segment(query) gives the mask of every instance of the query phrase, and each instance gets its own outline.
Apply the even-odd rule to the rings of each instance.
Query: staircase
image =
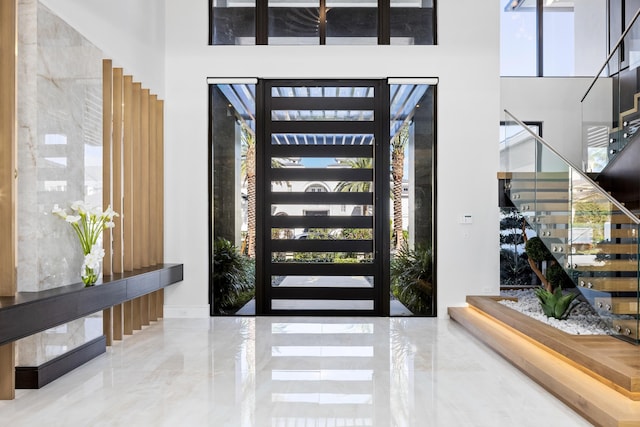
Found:
[[[619,125],[611,130],[609,134],[609,142],[607,154],[609,163],[594,177],[598,184],[618,200],[622,201],[630,209],[640,209],[640,170],[638,166],[640,162],[640,131],[640,113],[638,104],[640,99],[640,93],[633,96],[633,108],[625,111],[620,114],[617,121]]]
[[[584,297],[608,325],[615,336],[636,343],[640,342],[638,323],[639,315],[638,294],[638,234],[640,220],[622,206],[617,204],[601,189],[584,175],[569,167],[565,170],[544,172],[513,172],[503,175],[505,196],[510,200],[550,250],[554,257],[572,279]]]

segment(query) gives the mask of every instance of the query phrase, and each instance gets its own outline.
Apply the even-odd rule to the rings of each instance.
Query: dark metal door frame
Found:
[[[361,315],[389,316],[389,260],[390,256],[389,189],[389,87],[384,80],[259,80],[256,95],[257,130],[256,135],[256,314],[319,315]],[[328,176],[333,180],[373,181],[373,193],[275,193],[271,191],[271,181],[285,181],[296,173],[308,178]],[[296,216],[280,217],[272,215],[271,205],[277,203],[372,204],[374,209],[373,216],[315,217]],[[303,227],[330,228],[346,227],[359,228],[373,228],[373,240],[352,241],[302,240],[272,240],[271,228],[299,228]],[[373,286],[369,288],[350,288],[330,287],[325,288],[273,287],[270,280],[273,275],[336,275],[373,276]],[[373,146],[351,145],[272,145],[271,134],[280,132],[305,133],[365,133],[374,135]],[[287,251],[360,251],[373,253],[373,262],[360,264],[336,264],[282,263],[272,262],[272,252]],[[294,157],[373,157],[373,169],[341,169],[329,170],[271,168],[271,157]],[[271,110],[303,110],[329,109],[336,110],[374,110],[374,121],[272,121]],[[272,97],[272,88],[277,86],[296,87],[341,87],[374,87],[374,98],[298,98]],[[273,299],[318,300],[373,300],[373,310],[273,310],[271,304]]]

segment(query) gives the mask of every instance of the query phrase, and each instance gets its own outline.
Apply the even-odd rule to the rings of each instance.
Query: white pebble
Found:
[[[498,301],[499,303],[552,326],[567,333],[575,335],[608,335],[612,332],[586,302],[580,302],[578,306],[574,308],[567,319],[563,320],[547,317],[541,309],[539,301],[535,295],[534,290],[530,289],[524,290],[506,290],[501,292],[501,296],[517,297],[518,301],[504,300]]]

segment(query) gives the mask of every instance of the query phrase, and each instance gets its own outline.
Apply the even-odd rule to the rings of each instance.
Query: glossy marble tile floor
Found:
[[[106,353],[39,390],[18,390],[15,401],[0,401],[0,417],[4,426],[272,426],[276,427],[389,426],[417,426],[566,427],[591,425],[452,321],[424,318],[343,318],[237,317],[204,319],[166,319],[152,325],[108,349]]]

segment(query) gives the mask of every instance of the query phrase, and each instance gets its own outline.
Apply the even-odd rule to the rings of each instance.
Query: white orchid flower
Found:
[[[100,206],[95,206],[90,209],[90,214],[95,216],[98,217],[102,216],[103,214],[102,210]]]
[[[86,214],[87,212],[87,208],[82,200],[76,200],[75,202],[71,203],[71,209],[72,209],[77,212],[82,214]]]
[[[57,203],[53,206],[52,213],[55,215],[63,219],[66,219],[68,215],[67,212],[59,207]]]
[[[69,215],[56,204],[52,209],[52,213],[62,218],[71,225],[78,237],[83,250],[84,256],[81,275],[85,284],[89,286],[95,283],[100,266],[101,261],[105,255],[105,251],[98,243],[102,235],[102,231],[106,228],[112,228],[116,224],[111,220],[118,215],[109,205],[103,213],[100,207],[88,206],[82,201],[76,201],[71,204],[74,214]]]
[[[67,215],[65,218],[66,221],[73,224],[74,223],[78,223],[79,220],[80,222],[81,216]]]
[[[110,220],[114,218],[115,217],[120,216],[111,208],[110,204],[105,211],[103,215]]]

